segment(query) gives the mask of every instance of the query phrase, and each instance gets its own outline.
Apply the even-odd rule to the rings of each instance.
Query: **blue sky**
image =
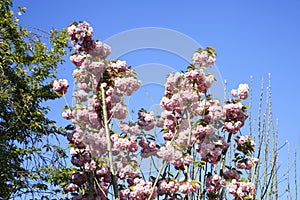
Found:
[[[291,145],[291,149],[295,148],[300,151],[300,129],[299,125],[300,101],[299,83],[300,61],[299,57],[300,35],[300,0],[268,0],[262,1],[258,0],[246,1],[235,0],[225,1],[207,1],[193,0],[189,1],[165,0],[140,1],[135,0],[127,1],[103,1],[93,0],[87,1],[71,0],[43,0],[32,0],[28,1],[16,0],[14,4],[27,7],[27,12],[20,17],[21,24],[48,30],[53,27],[59,29],[67,26],[74,21],[87,20],[94,28],[95,38],[103,40],[121,32],[136,28],[153,27],[172,29],[188,36],[196,41],[204,47],[209,46],[215,47],[218,54],[217,65],[223,79],[227,80],[229,89],[237,87],[239,83],[249,82],[249,77],[253,76],[254,86],[253,90],[256,98],[257,98],[262,77],[267,79],[268,73],[271,73],[274,117],[279,119],[279,143],[289,140]],[[135,66],[152,62],[170,65],[176,69],[183,70],[185,66],[183,61],[165,52],[152,50],[145,50],[142,52],[130,53],[124,57],[130,65]],[[59,72],[59,77],[71,79],[71,72],[75,67],[68,61],[60,68],[64,69]],[[285,148],[282,153],[281,162],[285,162]],[[298,166],[300,160],[298,155]]]

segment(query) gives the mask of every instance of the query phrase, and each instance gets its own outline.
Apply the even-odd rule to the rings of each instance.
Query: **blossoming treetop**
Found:
[[[214,48],[198,49],[192,57],[193,62],[187,67],[186,71],[173,73],[168,76],[165,85],[165,91],[160,103],[163,110],[160,116],[154,116],[154,112],[143,109],[138,110],[137,121],[126,121],[127,111],[127,106],[124,102],[124,97],[132,95],[142,83],[136,78],[136,73],[125,61],[115,60],[105,60],[111,50],[109,46],[93,39],[93,30],[87,22],[73,23],[67,30],[75,50],[74,54],[70,58],[76,67],[73,73],[76,86],[73,96],[77,105],[73,107],[68,106],[62,117],[72,120],[74,128],[68,135],[72,156],[71,163],[77,167],[68,184],[63,185],[65,192],[73,192],[73,199],[100,199],[115,198],[132,200],[139,199],[197,199],[221,199],[228,195],[232,195],[234,199],[255,199],[256,189],[250,178],[242,178],[259,160],[253,157],[255,143],[250,137],[241,134],[240,130],[248,117],[246,107],[243,102],[248,96],[248,84],[241,84],[238,89],[232,91],[232,97],[223,103],[213,97],[209,90],[215,80],[213,74],[206,73],[206,69],[215,63],[217,55]],[[162,160],[162,164],[154,167],[152,174],[147,175],[140,167],[141,160],[153,158]],[[57,93],[66,94],[68,86],[66,80],[59,79],[53,84],[53,88]],[[162,135],[163,141],[153,137],[153,135]],[[234,153],[231,159],[228,155],[229,151]],[[113,124],[114,120],[118,120],[118,124]]]

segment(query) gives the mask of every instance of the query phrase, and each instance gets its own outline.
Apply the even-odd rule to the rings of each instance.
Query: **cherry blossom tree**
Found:
[[[161,197],[165,199],[196,199],[200,198],[219,199],[231,194],[235,199],[254,199],[256,194],[255,186],[251,181],[241,177],[244,170],[250,170],[259,160],[253,156],[255,142],[248,136],[238,134],[248,118],[247,106],[242,103],[248,96],[249,89],[247,84],[241,84],[237,89],[232,91],[232,97],[223,103],[208,92],[215,80],[213,74],[205,73],[206,69],[215,63],[217,55],[214,48],[198,49],[192,56],[193,63],[188,66],[186,71],[170,74],[166,80],[165,91],[160,103],[163,110],[160,116],[154,116],[154,112],[140,109],[136,121],[126,121],[127,109],[124,100],[124,96],[131,96],[139,87],[141,83],[136,77],[136,73],[125,61],[104,59],[109,55],[111,50],[109,46],[97,40],[93,40],[93,29],[87,22],[73,23],[68,29],[70,39],[75,48],[75,52],[70,58],[76,67],[73,73],[76,86],[73,96],[76,102],[75,107],[66,106],[66,111],[62,114],[65,119],[72,119],[73,129],[67,136],[71,146],[72,164],[77,167],[68,184],[64,186],[66,192],[78,193],[72,199],[105,199],[109,197],[124,199],[155,199]],[[138,156],[147,159],[155,157],[162,160],[162,164],[156,170],[155,176],[146,176],[140,168]],[[68,87],[66,80],[59,79],[53,85],[53,90],[64,95]],[[151,133],[160,127],[163,141],[151,138]],[[234,157],[230,162],[226,153],[230,147],[236,147]],[[112,124],[117,120],[118,124]]]
[[[153,111],[148,111],[142,108],[137,112],[136,120],[128,120],[127,115],[128,111],[124,99],[132,95],[141,85],[136,73],[124,60],[105,60],[112,50],[108,45],[98,40],[93,40],[93,28],[86,22],[76,22],[68,27],[68,32],[71,42],[74,46],[74,53],[69,57],[76,67],[73,72],[76,88],[73,93],[76,104],[72,107],[67,104],[63,117],[72,120],[73,127],[67,136],[70,146],[71,162],[76,167],[73,171],[69,181],[62,184],[65,192],[72,192],[72,199],[119,199],[126,200],[149,199],[167,199],[171,200],[182,199],[256,199],[258,186],[258,178],[260,162],[255,155],[256,145],[251,130],[249,135],[243,134],[241,129],[249,118],[248,107],[244,102],[250,94],[248,84],[244,83],[231,91],[231,96],[224,102],[216,98],[210,93],[210,89],[216,80],[213,74],[205,72],[216,62],[217,53],[213,47],[200,48],[192,56],[192,62],[184,71],[169,74],[166,80],[164,94],[160,101],[160,105],[163,111],[157,117]],[[65,79],[58,79],[53,85],[53,90],[63,95],[67,92],[68,84]],[[264,198],[267,191],[272,190],[270,183],[274,184],[274,171],[272,170],[266,185],[260,188],[260,197]],[[149,173],[140,167],[143,160],[148,160],[152,168]],[[260,157],[261,142],[258,153]],[[158,167],[155,161],[160,160]],[[272,165],[276,167],[275,160]]]

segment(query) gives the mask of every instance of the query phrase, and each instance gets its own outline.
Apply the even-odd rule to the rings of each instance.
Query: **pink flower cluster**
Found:
[[[188,165],[193,161],[191,156],[187,154],[186,155],[184,154],[179,150],[178,150],[173,146],[169,143],[165,144],[167,145],[161,147],[157,153],[157,156],[168,162],[172,164],[177,168],[181,168],[184,165]]]
[[[194,126],[193,130],[192,130],[195,135],[195,136],[197,139],[199,144],[200,144],[204,141],[206,137],[210,138],[214,136],[216,131],[216,128],[213,126],[209,124],[206,124],[202,121],[201,121],[195,126]]]
[[[148,131],[154,128],[155,124],[155,123],[154,119],[155,120],[154,114],[151,110],[151,112],[148,112],[144,109],[140,109],[138,113],[138,125],[143,129],[147,131]]]
[[[240,99],[244,100],[247,99],[249,90],[248,84],[240,84],[238,88],[238,94],[240,98]]]
[[[225,114],[223,108],[223,107],[218,99],[204,99],[200,101],[199,105],[196,109],[196,113],[199,115],[203,116],[203,120],[207,122],[217,122],[223,119]]]
[[[216,164],[219,162],[222,152],[227,150],[229,146],[224,140],[225,139],[221,138],[219,139],[211,136],[207,136],[203,142],[199,144],[199,145],[196,150],[199,152],[202,158],[202,160],[208,162],[212,164]]]
[[[52,83],[52,87],[54,91],[61,94],[65,94],[67,91],[67,90],[69,87],[68,81],[65,79],[57,79],[59,80],[54,80],[53,85]]]
[[[90,191],[98,199],[105,199],[108,192],[108,188],[111,183],[111,176],[106,165],[101,164],[99,158],[106,156],[107,150],[107,142],[104,127],[101,90],[103,87],[108,118],[125,119],[127,114],[127,109],[123,101],[123,96],[129,96],[139,88],[142,83],[136,79],[136,73],[127,65],[125,61],[108,61],[104,60],[111,52],[111,48],[102,42],[93,40],[93,30],[87,22],[73,23],[68,29],[68,33],[72,43],[75,47],[75,53],[69,57],[77,68],[73,72],[76,88],[73,94],[76,104],[73,108],[68,107],[63,114],[64,119],[72,119],[75,128],[72,133],[68,133],[68,139],[73,146],[71,153],[72,157],[71,162],[80,169],[73,174],[73,184],[68,185],[64,190],[75,192],[81,187],[86,184],[92,184],[90,179],[82,178],[85,173],[84,170],[95,174],[97,180],[101,187]],[[114,155],[126,155],[121,152],[136,152],[138,149],[138,144],[135,136],[139,131],[139,126],[125,123],[121,123],[120,127],[125,135],[112,134],[110,138]],[[119,160],[115,159],[114,163],[117,170],[117,176],[121,179],[134,178],[138,176],[140,172],[137,162],[132,155],[128,155]],[[65,93],[67,88],[65,82],[58,80],[53,85],[54,90],[61,93]],[[86,194],[74,196],[74,199],[82,199],[86,198]]]
[[[236,160],[235,166],[240,169],[243,169],[250,170],[253,166],[254,165],[259,161],[257,158],[253,157],[249,158],[247,158],[239,159],[237,162]]]
[[[111,52],[111,48],[110,46],[106,44],[101,42],[101,41],[98,40],[94,42],[94,49],[93,47],[89,53],[92,57],[98,57],[103,60],[109,56]]]
[[[139,133],[139,128],[137,124],[135,123],[126,123],[121,121],[119,124],[119,127],[122,132],[123,130],[123,133],[128,134],[135,135]]]
[[[124,156],[117,162],[115,162],[115,167],[117,170],[117,176],[122,180],[130,178],[135,178],[139,176],[140,172],[140,168],[137,161],[137,158],[133,156],[130,157]]]
[[[246,108],[240,101],[236,101],[232,100],[230,101],[228,101],[223,107],[225,115],[224,129],[231,133],[235,133],[234,134],[238,132],[244,124],[245,120],[248,118],[248,114],[246,112]]]
[[[84,61],[86,57],[85,55],[74,54],[70,56],[70,59],[73,64],[78,67],[78,66],[82,66],[81,65]]]
[[[244,136],[238,136],[236,139],[236,140],[238,147],[237,145],[237,150],[238,150],[244,153],[245,154],[252,153],[254,151],[255,143],[253,139],[246,135]]]
[[[127,66],[126,62],[117,60],[118,61],[112,61],[108,62],[104,72],[105,77],[102,81],[102,87],[104,87],[106,99],[105,98],[108,109],[108,114],[112,117],[121,120],[125,119],[127,114],[127,109],[123,101],[125,96],[130,96],[134,92],[140,87],[141,83],[140,81],[136,79],[136,74],[134,70],[132,70],[130,66]]]
[[[235,197],[239,199],[255,199],[256,193],[256,189],[254,183],[250,182],[240,182],[235,179],[234,179],[229,183],[228,188],[228,192],[234,196]]]
[[[237,90],[233,89],[235,90],[231,90],[231,95],[236,98],[238,98],[238,97],[243,100],[247,99],[248,98],[249,88],[248,84],[244,83],[245,84],[240,84]]]
[[[62,113],[62,117],[68,120],[73,118],[72,112],[70,108],[68,108],[65,110],[66,111]]]
[[[114,134],[110,136],[113,146],[112,150],[118,154],[118,153],[127,149],[130,152],[136,152],[138,150],[138,146],[136,138],[133,135],[129,138],[128,138],[125,136],[119,136],[118,134]]]
[[[78,189],[78,185],[74,184],[75,183],[71,183],[69,184],[63,189],[65,193],[66,192],[73,192],[77,190]]]
[[[179,112],[184,109],[188,107],[190,111],[197,109],[199,101],[203,95],[212,85],[214,81],[214,78],[212,74],[205,74],[202,68],[196,68],[194,69],[190,69],[185,73],[180,73],[178,72],[174,74],[170,74],[167,79],[165,86],[165,94],[161,101],[161,106],[164,110],[171,111],[175,110],[175,111]]]
[[[134,200],[151,199],[152,200],[156,198],[157,196],[157,190],[156,186],[153,193],[151,196],[152,190],[152,182],[143,180],[144,179],[138,178],[136,178],[131,181],[132,183],[130,187],[129,188],[131,189],[126,189],[121,191],[120,199],[122,200],[126,200],[126,199],[130,200]]]
[[[238,97],[243,100],[247,99],[249,91],[249,87],[248,84],[240,84],[237,90],[235,90],[235,89],[231,91],[231,94],[232,96],[237,98]]]
[[[142,147],[142,149],[140,155],[143,158],[148,158],[148,157],[156,155],[156,154],[158,150],[157,146],[155,141],[151,142],[150,142],[144,137],[143,136],[139,142],[140,147]]]
[[[214,64],[215,63],[217,54],[216,53],[213,47],[208,47],[205,49],[199,48],[193,55],[192,59],[195,65],[200,65],[202,67],[206,68]]]
[[[74,23],[68,27],[68,34],[72,43],[75,47],[77,51],[82,52],[88,52],[95,48],[95,43],[93,39],[92,40],[93,33],[93,29],[88,23],[84,21],[85,22],[75,23]]]
[[[140,87],[141,83],[141,82],[137,80],[133,77],[126,77],[122,78],[118,77],[115,79],[115,83],[114,87],[117,93],[122,94],[124,94],[126,96],[130,96]]]
[[[180,123],[181,127],[182,127],[183,123],[181,123],[182,121],[181,114],[178,112],[174,111],[169,111],[165,110],[165,111],[161,113],[161,120],[164,120],[163,127],[166,131],[165,131],[163,136],[165,140],[171,140],[173,137],[176,131],[176,128],[178,128]]]
[[[190,150],[188,149],[192,148],[197,140],[196,136],[194,132],[187,128],[188,129],[180,130],[177,137],[175,141],[174,139],[173,145],[182,150],[183,151]],[[183,124],[185,122],[184,120]]]
[[[158,190],[158,194],[160,195],[169,194],[174,194],[179,190],[179,186],[180,184],[175,180],[166,181],[168,180],[163,180],[159,182]]]
[[[237,144],[237,150],[243,153],[235,153],[235,166],[240,169],[250,170],[259,160],[256,158],[251,156],[254,151],[255,144],[253,140],[249,136],[245,135],[246,136],[237,136],[235,140]]]
[[[193,180],[186,180],[182,182],[180,182],[179,191],[184,194],[187,194],[195,192],[199,190],[200,186],[200,185],[197,181]]]
[[[212,175],[206,178],[206,188],[209,193],[215,193],[221,189],[219,188],[225,187],[226,185],[225,179],[224,181],[221,176],[217,175]]]

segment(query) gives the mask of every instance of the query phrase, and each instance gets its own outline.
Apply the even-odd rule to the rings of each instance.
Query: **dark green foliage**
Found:
[[[58,136],[65,134],[64,130],[57,127],[54,121],[45,116],[50,109],[42,105],[43,102],[60,97],[56,93],[52,91],[52,85],[48,82],[54,79],[58,63],[62,63],[68,44],[68,39],[66,30],[59,31],[55,30],[49,32],[47,38],[42,38],[38,35],[23,28],[17,23],[18,19],[13,16],[11,0],[2,0],[0,3],[0,163],[0,197],[7,199],[26,194],[37,194],[40,190],[49,190],[47,182],[49,170],[42,170],[50,168],[54,170],[63,164],[62,159],[66,156],[63,150],[59,146],[53,146],[52,142],[58,142]],[[26,10],[20,7],[20,11]]]

